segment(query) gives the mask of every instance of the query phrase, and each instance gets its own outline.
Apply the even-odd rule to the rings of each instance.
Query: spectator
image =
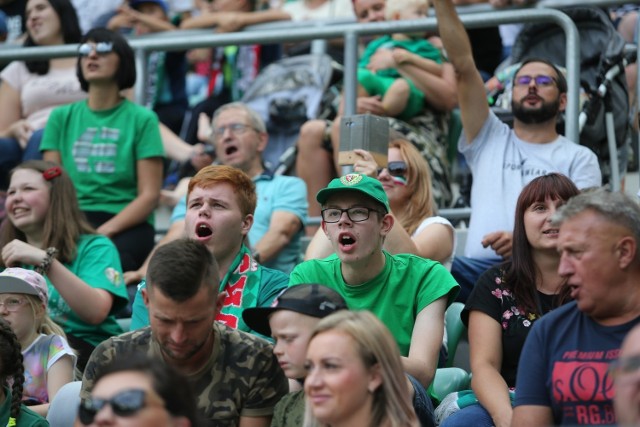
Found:
[[[274,301],[271,307],[259,307],[246,309],[242,315],[246,324],[263,335],[273,337],[275,341],[273,351],[285,374],[289,379],[290,393],[281,399],[275,407],[271,427],[298,427],[302,425],[304,418],[305,396],[302,388],[306,374],[305,362],[307,346],[312,333],[315,327],[321,319],[339,310],[347,309],[344,299],[334,290],[319,284],[302,284],[283,291]]]
[[[3,83],[0,86],[0,170],[0,189],[6,189],[8,172],[24,160],[41,158],[39,147],[43,129],[54,107],[77,101],[86,97],[73,73],[75,61],[71,58],[56,58],[47,60],[12,61],[0,74]],[[81,34],[75,11],[69,0],[29,0],[26,4],[26,17],[27,36],[23,46],[52,46],[80,42]]]
[[[8,36],[8,28],[7,24],[8,18],[4,12],[0,10],[0,43],[4,43],[7,40]]]
[[[208,425],[223,426],[265,426],[269,424],[275,403],[288,391],[286,379],[272,352],[272,348],[266,341],[214,321],[227,295],[218,292],[218,266],[211,252],[202,244],[191,239],[181,239],[162,246],[154,253],[149,266],[147,287],[143,292],[144,301],[149,310],[150,326],[106,340],[95,349],[84,373],[81,398],[89,398],[97,378],[110,361],[132,353],[146,353],[159,358],[186,376],[194,389],[199,413],[207,420]]]
[[[9,426],[32,427],[45,427],[49,425],[47,421],[39,415],[21,404],[22,394],[22,386],[24,382],[23,361],[20,344],[16,336],[9,325],[4,319],[0,319],[0,424]]]
[[[428,164],[412,144],[404,139],[394,139],[389,146],[387,167],[379,168],[370,152],[362,150],[354,150],[359,158],[354,165],[354,171],[379,179],[389,200],[391,211],[398,221],[384,241],[384,248],[391,253],[410,253],[440,262],[449,270],[455,249],[455,236],[453,227],[447,219],[436,215],[436,209],[431,190],[431,180]],[[332,253],[331,244],[322,230],[318,230],[307,250],[306,259],[326,257]]]
[[[208,166],[200,171],[189,183],[188,207],[182,232],[184,236],[202,243],[211,251],[219,266],[219,292],[227,294],[215,319],[231,327],[247,332],[252,332],[242,320],[242,312],[246,307],[269,307],[273,300],[287,285],[288,276],[281,272],[264,267],[257,263],[249,249],[245,244],[246,236],[252,226],[256,202],[255,185],[247,175],[238,169],[228,166]],[[142,301],[143,284],[139,288],[134,304],[132,328],[144,327],[149,323],[148,312]],[[175,237],[164,241],[164,245]]]
[[[212,124],[208,131],[215,146],[217,159],[221,164],[237,168],[251,177],[255,184],[258,200],[253,219],[253,224],[248,234],[249,242],[254,259],[267,267],[289,273],[299,261],[301,249],[301,239],[308,209],[306,201],[306,188],[303,181],[296,177],[278,176],[265,169],[262,159],[262,153],[269,142],[265,124],[258,114],[245,104],[237,102],[225,105],[216,111]],[[160,244],[181,236],[184,228],[184,221],[187,211],[187,198],[182,196],[180,201],[173,211],[170,229]],[[136,272],[128,274],[127,283],[138,281],[144,276],[146,265]]]
[[[638,250],[640,239],[640,206],[626,195],[600,189],[586,192],[572,198],[556,214],[553,225],[560,227],[556,246],[561,256],[558,273],[565,279],[575,301],[555,310],[536,322],[524,345],[517,372],[515,404],[512,427],[551,425],[615,425],[616,421],[612,401],[615,391],[608,369],[611,361],[617,359],[623,338],[640,320],[640,254]]]
[[[110,362],[95,380],[95,384],[90,397],[81,401],[78,411],[78,420],[82,426],[119,425],[118,420],[122,418],[122,423],[142,427],[196,427],[200,425],[194,393],[186,377],[182,375],[169,365],[163,363],[160,359],[137,353]],[[111,407],[109,411],[103,410],[107,404]]]
[[[82,88],[90,94],[88,100],[55,109],[45,131],[41,147],[45,159],[59,163],[65,167],[75,184],[81,209],[98,232],[112,239],[118,249],[123,267],[126,271],[138,269],[153,247],[155,234],[153,223],[153,212],[158,202],[162,180],[163,150],[156,115],[143,107],[135,104],[122,97],[121,90],[131,88],[136,80],[135,64],[133,50],[121,35],[105,29],[94,29],[83,37],[77,64],[77,72]]]
[[[339,292],[345,299],[350,309],[367,309],[377,315],[392,332],[399,346],[405,371],[418,380],[414,386],[418,394],[431,385],[436,368],[444,332],[444,313],[447,307],[455,298],[458,288],[452,277],[440,263],[408,254],[391,255],[382,249],[383,243],[396,221],[390,212],[388,199],[380,181],[364,175],[353,173],[334,180],[315,197],[322,206],[322,228],[331,242],[335,254],[321,260],[309,260],[298,265],[290,275],[290,286],[302,283],[323,283]]]
[[[452,266],[452,273],[461,286],[460,299],[464,301],[481,273],[511,255],[513,221],[516,201],[521,189],[534,178],[546,173],[559,172],[569,177],[580,189],[601,185],[602,179],[596,156],[593,152],[558,135],[556,131],[556,118],[565,107],[567,85],[563,75],[553,64],[537,59],[526,60],[515,75],[512,96],[512,108],[514,115],[514,129],[501,122],[489,108],[483,83],[472,57],[469,41],[451,0],[434,0],[440,34],[445,48],[456,72],[463,131],[457,147],[464,156],[473,176],[471,195],[472,212],[464,257],[456,257]]]
[[[400,33],[395,34],[382,36],[368,44],[360,60],[357,78],[359,83],[358,94],[365,97],[379,96],[382,104],[384,115],[396,117],[404,120],[408,120],[420,114],[424,108],[425,102],[425,95],[416,86],[410,78],[406,78],[398,69],[398,65],[412,57],[406,53],[414,54],[412,66],[437,77],[442,77],[442,59],[440,51],[421,35],[415,35]],[[428,0],[395,0],[386,6],[386,21],[413,20],[426,17],[428,13]]]
[[[127,296],[122,281],[122,272],[116,248],[108,238],[97,234],[90,226],[79,209],[73,184],[68,174],[61,168],[51,163],[42,161],[29,161],[20,165],[12,172],[6,207],[8,219],[3,226],[0,236],[1,260],[0,268],[16,266],[31,269],[38,268],[47,281],[49,298],[48,309],[50,317],[62,327],[72,348],[78,352],[78,369],[82,370],[93,348],[104,339],[122,332],[114,316],[127,302]]]
[[[0,273],[0,293],[3,297],[1,317],[9,322],[19,341],[22,349],[25,378],[22,401],[34,411],[44,417],[48,414],[49,404],[63,385],[72,381],[77,357],[67,342],[63,330],[53,322],[47,313],[48,297],[47,283],[39,273],[21,268],[9,268]]]
[[[18,43],[26,30],[26,26],[25,11],[27,0],[0,0],[0,9],[6,16],[7,32],[8,30],[6,42],[10,43]]]
[[[389,117],[389,126],[415,145],[431,167],[434,200],[438,206],[448,206],[452,199],[447,156],[448,143],[446,139],[449,119],[447,112],[456,106],[456,95],[454,71],[450,64],[443,64],[442,77],[436,77],[414,65],[420,58],[405,51],[400,53],[402,64],[395,64],[400,73],[411,80],[425,95],[427,105],[420,116],[414,118],[408,123]],[[318,191],[326,186],[331,179],[335,178],[340,170],[337,160],[339,151],[339,125],[342,112],[340,107],[338,115],[333,121],[317,120],[309,120],[301,127],[297,148],[296,173],[308,184],[309,216],[320,216],[319,207],[312,198]],[[353,0],[353,9],[359,23],[384,21],[385,13],[385,0]],[[380,96],[357,97],[356,114],[364,114],[385,115]],[[318,230],[313,227],[307,227],[307,234],[312,235]]]
[[[82,34],[84,34],[94,28],[105,26],[106,22],[99,22],[101,17],[111,14],[114,14],[119,6],[123,3],[123,0],[102,0],[98,2],[94,0],[71,0],[77,14]]]
[[[568,288],[563,286],[565,281],[558,273],[560,257],[556,249],[557,229],[550,225],[550,221],[557,208],[579,192],[573,183],[563,175],[553,173],[537,177],[524,187],[517,201],[513,234],[513,254],[510,260],[499,266],[491,268],[481,276],[468,299],[461,317],[468,329],[471,359],[472,387],[477,403],[464,407],[440,423],[441,427],[474,426],[510,427],[512,415],[511,397],[516,383],[516,372],[523,344],[533,324],[542,316],[568,299]],[[446,406],[436,409],[436,413],[445,410]]]
[[[368,425],[377,426],[389,425],[407,427],[417,427],[419,423],[411,406],[406,384],[402,381],[402,365],[397,347],[389,330],[372,314],[366,311],[358,312],[340,311],[325,318],[318,324],[311,338],[307,352],[307,363],[308,373],[305,383],[307,406],[304,426],[327,425],[364,426]]]
[[[160,122],[167,126],[173,133],[180,134],[188,104],[186,92],[186,77],[187,69],[186,50],[178,51],[153,51],[148,54],[147,68],[148,72],[146,78],[138,84],[145,84],[144,92],[145,98],[143,103],[157,114]],[[164,0],[130,0],[120,6],[117,14],[108,22],[108,29],[119,31],[129,28],[133,29],[133,35],[137,36],[176,30],[180,22],[179,14],[175,19],[170,19],[168,3]]]
[[[612,362],[612,371],[614,379],[614,385],[616,390],[614,398],[614,407],[617,421],[619,426],[624,427],[631,427],[640,425],[640,407],[638,404],[639,380],[638,373],[640,365],[640,326],[636,326],[626,336],[622,344],[618,361]]]

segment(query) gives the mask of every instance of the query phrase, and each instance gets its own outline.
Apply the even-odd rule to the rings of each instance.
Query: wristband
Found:
[[[42,275],[46,275],[58,251],[55,247],[50,247],[46,249],[46,255],[44,259],[40,265],[35,268],[35,271]]]

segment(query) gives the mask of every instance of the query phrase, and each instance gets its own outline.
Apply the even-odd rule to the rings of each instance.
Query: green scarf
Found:
[[[243,244],[241,248],[221,282],[219,291],[227,293],[221,312],[216,316],[216,320],[221,322],[230,327],[244,331],[249,333],[250,329],[242,319],[242,313],[245,308],[256,307],[257,305],[261,284],[261,270],[258,264],[252,257],[249,248]]]

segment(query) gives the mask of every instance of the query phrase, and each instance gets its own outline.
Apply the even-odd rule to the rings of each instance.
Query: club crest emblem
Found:
[[[356,185],[363,180],[363,175],[356,173],[351,173],[353,174],[348,174],[340,178],[340,182],[344,185],[347,186],[351,186]]]

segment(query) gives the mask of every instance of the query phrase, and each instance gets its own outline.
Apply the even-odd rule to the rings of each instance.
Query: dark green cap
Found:
[[[388,213],[390,210],[388,198],[379,180],[357,173],[352,173],[341,177],[333,179],[326,188],[319,191],[316,196],[316,200],[323,206],[329,197],[337,193],[344,191],[358,191],[368,196],[383,205]]]

